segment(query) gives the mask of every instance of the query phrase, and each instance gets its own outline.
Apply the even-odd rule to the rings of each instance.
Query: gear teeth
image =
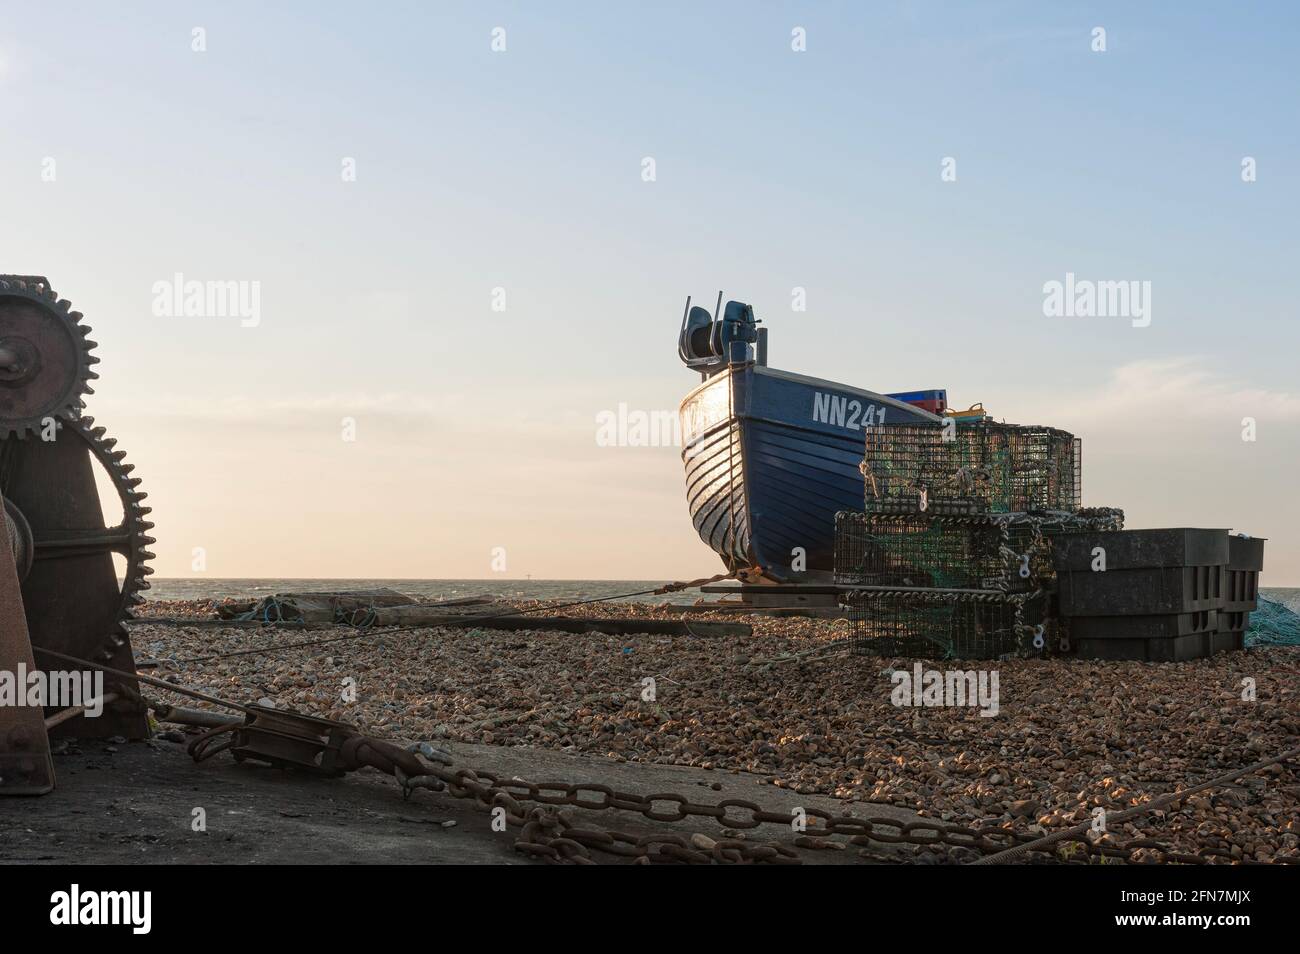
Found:
[[[49,397],[50,403],[29,405],[12,408],[20,416],[0,423],[0,438],[20,438],[41,433],[46,418],[74,417],[84,405],[81,395],[94,393],[87,383],[98,376],[91,371],[91,366],[100,360],[89,353],[98,344],[89,338],[90,328],[82,324],[83,314],[73,309],[69,301],[60,297],[45,280],[31,281],[9,278],[0,281],[0,290],[6,299],[27,299],[45,313],[46,321],[59,326],[63,336],[49,336],[49,346],[59,349],[48,367],[59,369],[54,373],[66,374],[65,380],[59,382],[60,392]],[[65,358],[69,367],[64,368]]]
[[[92,455],[108,473],[121,501],[124,513],[121,527],[130,531],[125,580],[122,586],[115,624],[123,633],[122,622],[136,618],[131,610],[147,601],[140,593],[150,588],[148,577],[156,571],[146,564],[156,556],[148,547],[157,541],[145,532],[155,526],[143,517],[153,509],[140,503],[148,494],[137,489],[142,481],[131,475],[136,466],[125,462],[126,452],[117,448],[117,440],[106,436],[106,428],[96,425],[94,416],[81,416],[66,422],[87,443]]]

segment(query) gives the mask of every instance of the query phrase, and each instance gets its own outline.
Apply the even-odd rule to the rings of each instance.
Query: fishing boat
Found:
[[[864,428],[941,421],[946,397],[942,389],[889,395],[767,366],[767,333],[748,304],[729,300],[723,310],[721,294],[713,314],[687,300],[679,338],[679,356],[685,365],[702,376],[702,382],[683,399],[679,409],[689,513],[697,532],[731,570],[750,582],[817,583],[831,580],[835,512],[863,509],[863,480],[859,467],[863,458]]]

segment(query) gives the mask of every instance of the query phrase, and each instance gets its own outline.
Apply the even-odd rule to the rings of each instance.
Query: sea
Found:
[[[664,595],[654,595],[651,591],[664,584],[665,580],[521,580],[503,579],[453,580],[386,579],[275,579],[152,578],[148,598],[156,600],[195,600],[258,599],[269,594],[361,590],[388,588],[411,596],[436,600],[488,595],[520,600],[531,599],[555,601],[615,598],[655,603],[664,602],[689,605],[703,595],[697,588]],[[1260,588],[1260,593],[1300,614],[1300,588]]]

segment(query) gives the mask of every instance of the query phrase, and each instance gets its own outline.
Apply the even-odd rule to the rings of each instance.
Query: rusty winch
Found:
[[[39,276],[0,275],[0,485],[8,547],[0,547],[0,679],[7,673],[12,697],[18,672],[68,670],[72,664],[41,658],[43,648],[131,673],[135,663],[125,627],[149,582],[150,509],[122,449],[83,410],[98,361],[83,318]],[[53,785],[46,730],[81,737],[145,737],[148,722],[133,681],[105,677],[102,699],[113,698],[95,718],[76,718],[76,712],[0,702],[0,792],[47,792]],[[111,487],[116,500],[102,501],[96,484]]]

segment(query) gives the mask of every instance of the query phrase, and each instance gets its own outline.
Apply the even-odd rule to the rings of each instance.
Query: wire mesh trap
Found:
[[[1081,506],[1081,441],[1063,430],[1042,426],[1011,425],[984,421],[961,424],[950,421],[938,424],[914,424],[871,427],[866,430],[864,459],[861,466],[865,484],[865,511],[883,513],[928,512],[947,514],[1046,510],[1075,511]]]
[[[1049,644],[1045,597],[1041,592],[1013,595],[975,591],[882,589],[857,591],[845,597],[849,626],[849,652],[858,655],[936,659],[987,659],[1041,654]]]
[[[888,514],[841,512],[836,515],[834,547],[835,582],[856,585],[991,589],[1007,592],[1025,592],[1041,587],[1054,577],[1050,546],[1052,534],[1083,530],[1115,530],[1123,527],[1123,511],[1107,507],[1076,513],[1059,512],[952,515],[921,513]]]

